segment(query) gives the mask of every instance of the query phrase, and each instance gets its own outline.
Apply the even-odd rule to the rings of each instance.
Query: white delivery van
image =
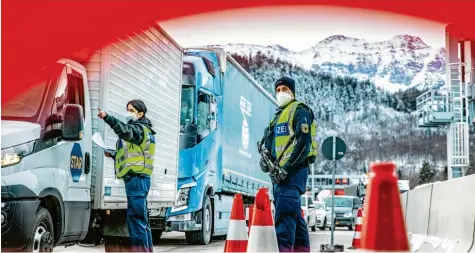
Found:
[[[151,120],[157,135],[155,159],[151,187],[148,197],[153,233],[158,239],[164,226],[166,208],[173,206],[176,194],[179,130],[179,122],[183,49],[168,36],[157,24],[146,30],[125,36],[95,53],[89,61],[80,63],[67,59],[60,60],[54,68],[42,70],[47,79],[26,92],[2,105],[1,148],[2,155],[1,184],[1,201],[2,251],[17,249],[25,251],[49,250],[55,246],[72,244],[88,238],[93,241],[105,240],[106,248],[117,243],[117,238],[127,239],[126,220],[127,202],[123,180],[115,178],[112,159],[105,157],[102,149],[92,142],[91,137],[96,132],[100,133],[108,147],[114,148],[117,137],[108,125],[97,117],[98,107],[121,119],[125,120],[126,103],[133,99],[142,99],[148,107],[147,117]],[[25,75],[29,66],[25,63]]]

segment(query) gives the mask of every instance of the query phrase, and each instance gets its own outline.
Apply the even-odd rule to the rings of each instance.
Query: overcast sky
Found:
[[[364,39],[370,41],[381,41],[390,39],[396,35],[407,34],[420,37],[427,44],[434,47],[443,47],[445,43],[444,30],[445,24],[432,22],[427,20],[383,12],[339,7],[300,6],[302,7],[271,7],[224,11],[187,17],[160,23],[163,27],[183,47],[212,44],[245,43],[263,45],[279,44],[293,51],[301,51],[309,48],[329,36],[337,34]]]

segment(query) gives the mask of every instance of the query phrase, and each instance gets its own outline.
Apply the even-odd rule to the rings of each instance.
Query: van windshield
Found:
[[[47,94],[50,84],[56,84],[57,81],[64,67],[63,64],[58,63],[49,68],[44,68],[41,72],[40,77],[44,80],[32,86],[27,90],[3,104],[1,108],[2,110],[1,114],[2,120],[13,120],[33,122],[36,123],[38,119],[42,105]]]
[[[352,207],[352,199],[348,198],[341,198],[335,197],[335,207]],[[325,197],[325,204],[327,207],[331,207],[332,205],[332,201],[331,197],[327,197],[326,199]]]
[[[2,105],[2,113],[1,111],[2,118],[29,118],[33,117],[38,114],[38,112],[40,109],[42,100],[46,90],[46,81],[44,81],[36,85],[35,85],[25,92],[24,92]]]
[[[319,210],[323,210],[324,208],[324,204],[322,203],[315,203],[315,209]]]

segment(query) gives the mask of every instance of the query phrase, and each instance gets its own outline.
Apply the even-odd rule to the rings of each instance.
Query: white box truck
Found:
[[[104,239],[107,249],[117,245],[117,239],[127,240],[126,217],[127,202],[123,180],[115,178],[112,159],[105,157],[102,149],[93,143],[91,137],[96,132],[101,133],[108,147],[114,148],[117,137],[109,126],[97,117],[98,107],[123,120],[126,112],[126,103],[134,98],[142,99],[148,107],[147,116],[153,123],[157,141],[153,175],[148,199],[153,235],[159,237],[164,226],[166,208],[173,206],[176,194],[178,161],[183,49],[157,25],[122,38],[95,52],[88,62],[77,62],[67,59],[60,60],[55,67],[42,70],[47,79],[28,91],[2,105],[1,146],[1,205],[2,251],[20,250],[25,251],[47,251],[58,245],[66,245],[83,241],[87,236],[92,242]],[[28,74],[26,63],[24,74]]]

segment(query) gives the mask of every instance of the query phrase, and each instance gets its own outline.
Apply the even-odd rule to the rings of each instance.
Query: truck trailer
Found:
[[[164,228],[166,209],[174,205],[177,185],[180,124],[179,111],[181,99],[183,49],[157,25],[139,32],[123,36],[107,46],[95,52],[88,62],[77,62],[70,59],[61,59],[54,67],[43,69],[45,80],[28,91],[2,105],[1,147],[2,157],[1,199],[2,251],[48,251],[59,245],[71,245],[82,241],[87,237],[91,241],[105,241],[106,250],[119,251],[117,245],[127,245],[128,235],[126,220],[127,201],[123,180],[115,178],[113,160],[104,156],[103,149],[92,143],[91,136],[98,131],[104,138],[107,146],[114,149],[117,137],[111,128],[96,116],[99,108],[125,122],[126,106],[128,101],[138,98],[143,100],[148,108],[147,116],[152,122],[157,133],[154,166],[148,200],[153,234],[158,238]]]
[[[185,232],[187,243],[192,244],[208,244],[212,236],[223,236],[227,234],[234,194],[239,193],[243,195],[245,206],[251,204],[258,189],[263,187],[268,188],[272,200],[272,187],[269,176],[261,170],[259,164],[260,156],[257,150],[257,143],[262,137],[278,105],[276,100],[259,84],[228,54],[222,48],[204,47],[185,50],[183,67],[182,108],[177,196],[175,205],[167,211],[167,224],[170,230]]]

